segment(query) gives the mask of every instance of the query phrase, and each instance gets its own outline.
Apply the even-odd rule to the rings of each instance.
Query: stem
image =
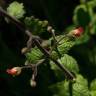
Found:
[[[61,64],[56,60],[50,56],[49,52],[41,46],[39,42],[37,41],[39,40],[34,39],[34,41],[37,47],[43,52],[45,56],[51,60],[61,69],[62,69],[62,71],[66,74],[69,79],[73,80],[75,77],[70,71]]]
[[[55,47],[57,50],[58,51],[57,46],[57,42],[55,34],[55,30],[53,28],[51,31],[53,39],[53,45],[50,51],[51,54]],[[60,52],[58,52],[58,53],[59,53]]]
[[[38,66],[46,61],[44,60],[46,59],[42,59],[40,60],[35,64],[29,64],[29,63],[28,61],[28,65],[23,66],[21,67],[22,69],[31,68],[37,66]]]
[[[21,31],[25,32],[26,35],[29,36],[29,40],[27,42],[27,47],[30,48],[32,44],[32,38],[38,38],[36,39],[40,38],[37,36],[31,35],[33,34],[29,31],[30,30],[26,28],[24,24],[14,17],[9,15],[0,5],[0,11],[1,15],[6,17],[12,21],[10,22],[13,22]]]
[[[6,17],[12,21],[10,22],[13,22],[20,30],[25,31],[25,25],[15,18],[16,17],[10,16],[0,5],[0,11],[1,15],[5,16]]]
[[[61,64],[56,60],[51,57],[48,51],[41,46],[40,43],[36,37],[35,39],[33,34],[32,36],[32,33],[24,26],[25,25],[20,22],[20,21],[13,17],[8,14],[6,14],[8,13],[1,8],[3,7],[0,7],[0,13],[2,13],[2,15],[7,17],[8,18],[19,28],[29,36],[29,40],[27,41],[31,41],[32,44],[32,39],[33,40],[34,40],[35,45],[42,51],[44,55],[54,62],[61,70],[62,68],[62,70],[66,75],[66,76],[70,78],[68,79],[73,79],[76,77],[74,75]],[[30,44],[30,45],[31,45],[31,44]]]

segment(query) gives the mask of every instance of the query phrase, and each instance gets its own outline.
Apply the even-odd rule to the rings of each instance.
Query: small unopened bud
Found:
[[[85,30],[81,27],[78,28],[74,30],[73,31],[73,35],[77,37],[81,36],[81,35],[84,31]]]
[[[52,31],[52,27],[50,26],[48,26],[47,29],[48,32],[51,32]]]
[[[6,72],[11,75],[19,75],[21,72],[21,67],[14,67],[11,69],[7,69],[7,71]]]
[[[85,30],[81,27],[78,28],[73,30],[68,34],[71,35],[72,35],[76,37],[80,37],[81,35],[84,31]]]
[[[23,49],[22,47],[21,53],[23,54],[27,52],[28,50],[27,46],[26,48],[25,46]]]
[[[36,81],[31,79],[30,81],[30,85],[33,87],[36,87]]]

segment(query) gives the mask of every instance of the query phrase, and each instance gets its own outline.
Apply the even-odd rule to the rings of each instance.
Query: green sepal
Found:
[[[61,63],[59,64],[61,64],[65,66],[68,70],[74,73],[78,73],[79,72],[79,68],[77,62],[73,57],[68,55],[69,54],[64,54],[64,56],[57,60]],[[51,61],[50,60],[51,68],[54,70],[59,70],[58,66],[55,65],[57,64],[55,64]]]

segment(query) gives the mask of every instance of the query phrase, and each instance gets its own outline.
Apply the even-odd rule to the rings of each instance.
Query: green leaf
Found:
[[[96,96],[96,91],[91,91],[90,94],[90,96]]]
[[[96,7],[96,0],[89,0],[91,1],[87,2],[88,6],[91,8],[92,8]]]
[[[76,25],[81,26],[84,28],[89,24],[90,20],[90,16],[87,9],[86,5],[82,4],[82,5],[77,6],[74,12],[73,21]]]
[[[49,88],[53,95],[54,96],[71,96],[70,90],[72,91],[72,96],[90,96],[88,88],[88,85],[85,84],[88,84],[87,80],[80,75],[77,75],[76,81],[72,83],[72,88],[70,89],[70,84],[69,86],[70,82],[71,81],[65,81],[67,80],[60,82],[59,82],[50,86]]]
[[[33,16],[29,17],[26,17],[24,21],[26,26],[31,30],[33,34],[37,35],[41,35],[42,33],[47,32],[48,21],[47,20],[41,21],[40,19],[36,18]]]
[[[91,82],[90,89],[90,90],[95,91],[96,91],[96,79],[95,79]]]
[[[75,38],[67,37],[66,35],[60,35],[60,36],[56,36],[56,40],[60,42],[57,44],[57,50],[54,50],[53,53],[52,53],[53,55],[57,53],[58,54],[59,51],[59,55],[63,56],[65,53],[68,53],[69,50],[74,46],[75,43]],[[54,52],[54,51],[56,51],[56,52]],[[58,52],[57,51],[58,50]],[[53,53],[55,53],[53,54]]]
[[[17,18],[18,19],[22,18],[24,16],[25,12],[24,8],[23,3],[20,3],[16,1],[15,1],[11,3],[7,9],[8,14]]]
[[[57,60],[61,63],[59,64],[61,64],[65,66],[65,68],[66,68],[71,72],[76,74],[80,72],[79,71],[78,65],[75,59],[72,57],[66,54],[64,54],[64,56]],[[53,69],[55,74],[58,79],[58,80],[62,80],[64,77],[64,73],[58,68],[59,67],[55,65],[57,64],[54,64],[51,60],[50,62],[52,71]]]
[[[27,61],[28,61],[33,64],[38,62],[38,60],[42,59],[43,55],[43,54],[39,49],[35,47],[36,48],[32,48],[31,51],[25,54],[26,56]]]
[[[90,31],[90,32],[92,35],[96,34],[96,14],[94,14],[93,18],[92,16],[92,21],[90,23],[90,27],[89,25]]]

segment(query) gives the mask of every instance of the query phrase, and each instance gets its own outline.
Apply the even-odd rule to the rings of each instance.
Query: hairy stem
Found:
[[[62,70],[66,75],[70,80],[71,78],[71,80],[75,78],[75,76],[66,68],[56,60],[50,56],[50,54],[47,50],[42,47],[38,41],[39,40],[34,39],[34,41],[37,47],[43,52],[45,56],[51,60],[61,69],[62,69]]]
[[[29,31],[25,26],[25,25],[20,22],[20,21],[13,17],[8,14],[7,13],[6,11],[1,8],[3,7],[0,7],[0,13],[4,16],[11,20],[15,25],[29,36],[29,40],[27,41],[30,41],[32,44],[32,40],[33,40],[36,46],[42,51],[45,56],[51,60],[61,69],[62,69],[62,70],[66,75],[68,78],[68,79],[72,79],[71,80],[75,78],[75,76],[61,64],[56,60],[51,57],[49,52],[44,48],[43,48],[37,38],[35,38],[33,34],[31,34],[33,33]],[[29,47],[32,45],[30,44],[31,45],[27,47]],[[37,37],[38,37],[38,36],[37,35]]]

